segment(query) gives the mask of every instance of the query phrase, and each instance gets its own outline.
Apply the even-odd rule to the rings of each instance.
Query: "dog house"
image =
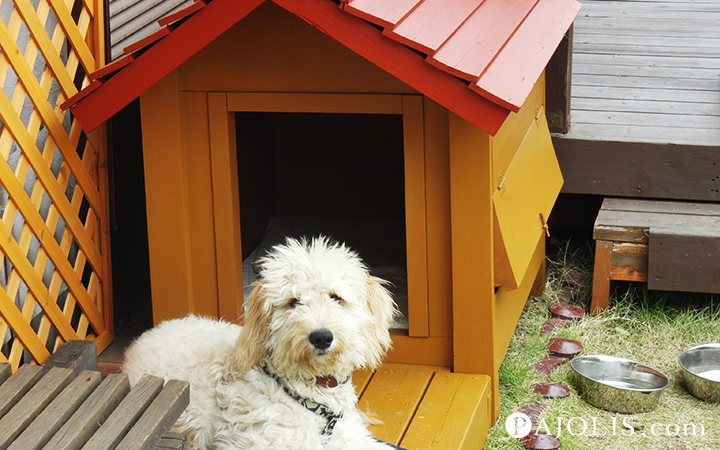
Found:
[[[546,221],[562,184],[545,114],[545,68],[580,8],[574,0],[477,1],[473,2],[354,0],[350,3],[327,0],[218,0],[196,3],[160,21],[160,30],[125,50],[127,54],[94,74],[95,81],[66,104],[87,130],[94,128],[140,95],[154,320],[158,321],[191,313],[235,319],[243,313],[243,286],[253,278],[253,258],[284,235],[327,234],[356,248],[376,273],[393,281],[396,297],[404,304],[405,318],[393,332],[394,348],[388,359],[393,362],[451,367],[455,372],[491,375],[492,404],[497,417],[498,369],[529,293],[544,280]]]

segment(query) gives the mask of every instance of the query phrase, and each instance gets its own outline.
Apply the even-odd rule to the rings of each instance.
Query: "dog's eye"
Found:
[[[336,302],[338,303],[342,303],[343,301],[343,299],[337,295],[335,294],[330,294],[330,298]]]
[[[296,298],[292,298],[288,303],[288,305],[290,308],[294,308],[298,305],[300,304],[300,300]]]

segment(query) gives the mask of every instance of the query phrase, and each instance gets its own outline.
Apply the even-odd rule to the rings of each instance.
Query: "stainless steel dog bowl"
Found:
[[[685,381],[688,391],[694,396],[702,400],[716,402],[720,402],[720,343],[714,343],[695,346],[683,352],[679,357],[679,362],[682,368]]]
[[[592,405],[609,411],[629,414],[633,413],[648,412],[654,409],[658,403],[661,392],[669,385],[669,379],[661,372],[644,364],[623,358],[601,355],[589,355],[574,358],[571,362],[571,366],[575,372],[576,384],[583,399]]]

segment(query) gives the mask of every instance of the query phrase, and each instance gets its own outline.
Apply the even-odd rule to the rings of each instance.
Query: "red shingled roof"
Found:
[[[518,112],[581,7],[577,0],[361,0],[341,1],[339,6],[331,0],[272,0],[280,6],[302,18],[347,47],[493,136],[511,111]],[[91,74],[92,84],[64,103],[63,108],[72,107],[73,113],[87,132],[97,127],[259,6],[265,0],[198,0],[193,5],[160,20],[161,30],[126,49],[127,56]]]

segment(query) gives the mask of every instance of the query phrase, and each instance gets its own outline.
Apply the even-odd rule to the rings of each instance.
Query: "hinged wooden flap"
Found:
[[[494,215],[495,284],[510,289],[516,289],[522,281],[538,242],[545,231],[544,226],[562,186],[563,180],[553,147],[545,115],[541,113],[530,127],[498,187],[493,195]]]

